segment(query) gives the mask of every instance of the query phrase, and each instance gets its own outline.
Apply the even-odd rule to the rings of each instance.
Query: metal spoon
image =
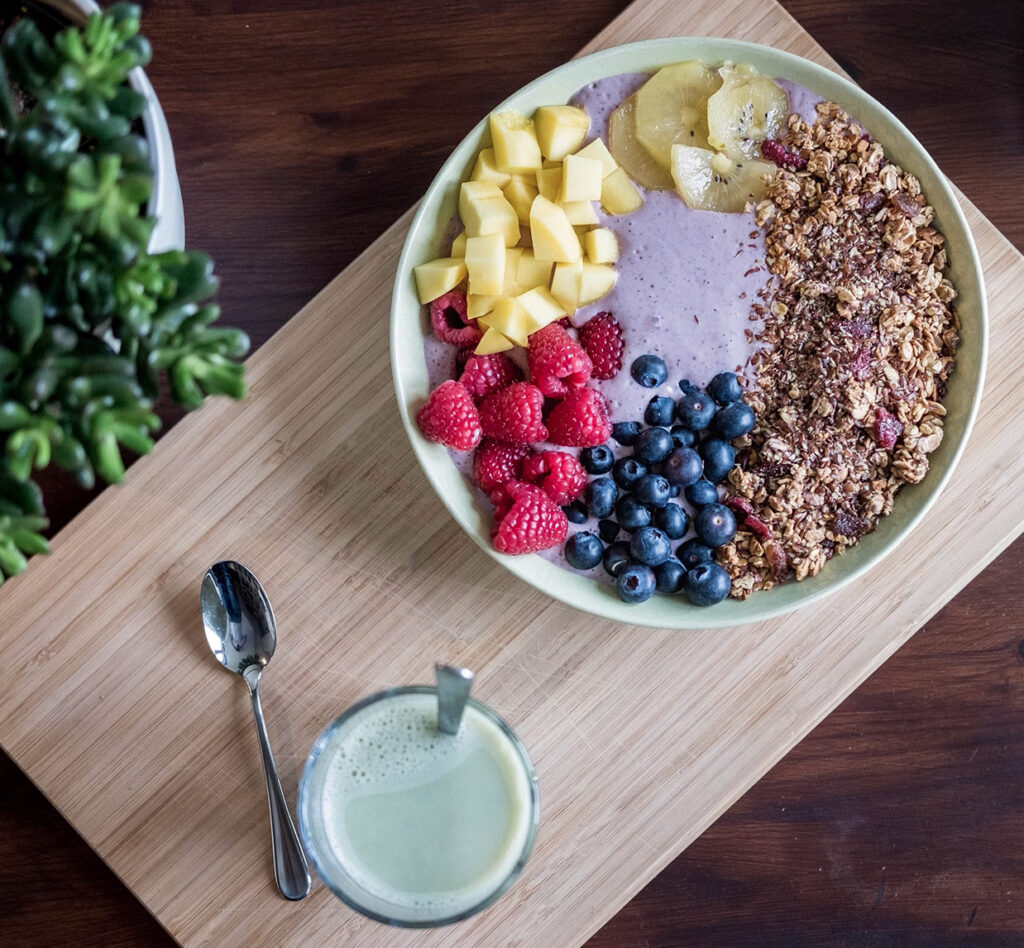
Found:
[[[271,606],[264,590],[254,575],[242,565],[231,561],[222,561],[215,564],[206,572],[201,588],[201,608],[206,636],[215,657],[227,669],[240,675],[248,685],[257,728],[266,781],[271,823],[274,871],[278,887],[285,899],[301,900],[309,894],[311,886],[310,873],[283,792],[270,746],[258,693],[260,674],[273,656],[276,644],[276,624]]]
[[[472,685],[474,674],[471,670],[437,663],[435,669],[438,703],[438,731],[452,735],[458,732],[461,720]]]

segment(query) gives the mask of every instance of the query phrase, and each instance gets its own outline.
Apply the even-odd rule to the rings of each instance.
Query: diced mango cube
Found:
[[[567,155],[576,151],[585,139],[590,125],[589,117],[583,109],[565,105],[539,107],[534,114],[535,131],[542,155],[548,159],[561,160]]]
[[[459,213],[464,225],[468,238],[498,234],[502,236],[505,246],[515,246],[520,237],[519,220],[513,207],[493,182],[477,181],[463,183],[460,190]]]
[[[571,262],[581,259],[582,253],[579,240],[563,210],[558,205],[539,194],[532,204],[530,216],[530,227],[533,243],[533,251],[535,259],[561,262]]]
[[[600,200],[602,188],[603,166],[598,159],[569,154],[564,160],[560,197],[560,203]]]
[[[552,295],[545,287],[534,287],[516,298],[527,314],[527,328],[529,334],[557,320],[566,314],[566,309]]]
[[[501,196],[501,189],[494,181],[479,180],[463,182],[460,188],[460,196],[459,200],[461,217],[463,202],[474,202],[494,197]]]
[[[436,259],[414,267],[414,274],[420,303],[424,304],[436,299],[456,287],[468,275],[465,260],[449,257]]]
[[[464,258],[465,254],[465,246],[467,237],[464,229],[453,239],[450,255],[451,257]]]
[[[489,123],[497,170],[508,173],[524,173],[541,168],[542,159],[532,120],[515,110],[510,110],[499,113],[491,113]]]
[[[598,215],[592,201],[587,200],[560,203],[560,206],[564,211],[569,221],[575,227],[588,227],[599,223]]]
[[[506,247],[500,233],[482,236],[472,236],[467,238],[465,263],[469,280],[469,293],[477,295],[496,295],[502,292],[504,281]]]
[[[525,291],[538,286],[548,287],[551,277],[553,263],[549,261],[537,260],[531,250],[524,250],[518,261],[516,276],[516,281]]]
[[[616,272],[614,268],[606,264],[583,263],[580,281],[579,305],[582,306],[601,298],[609,292],[616,282]]]
[[[533,175],[525,175],[517,174],[510,176],[510,181],[503,187],[503,193],[516,212],[520,224],[528,224],[530,207],[538,192]]]
[[[563,173],[561,165],[537,171],[535,177],[539,193],[552,202],[557,202],[559,195]]]
[[[505,260],[502,295],[516,296],[524,290],[518,283],[517,276],[518,265],[524,248],[514,247],[505,249]]]
[[[495,303],[498,297],[497,294],[488,295],[476,294],[467,294],[467,318],[475,320],[492,312]]]
[[[583,264],[581,260],[570,263],[556,263],[549,291],[559,304],[565,307],[566,311],[571,315],[579,307],[581,277]]]
[[[495,161],[495,152],[493,148],[487,148],[480,151],[471,176],[471,180],[479,180],[490,181],[496,184],[499,188],[502,188],[509,182],[511,174],[498,170]]]
[[[503,334],[497,330],[492,328],[487,328],[475,349],[475,353],[480,355],[489,354],[505,351],[512,348],[514,344]]]
[[[614,215],[625,214],[637,209],[644,204],[643,199],[636,187],[624,169],[620,167],[603,179],[602,186],[601,202],[607,212]]]
[[[525,347],[528,343],[527,314],[521,303],[514,297],[501,296],[497,300],[493,311],[486,316],[479,318],[478,323],[482,326],[495,329],[518,345]]]
[[[576,153],[578,157],[585,157],[597,160],[602,164],[602,178],[606,177],[612,173],[619,167],[617,162],[608,149],[601,138],[596,138]]]
[[[584,246],[587,258],[592,263],[614,263],[618,258],[619,249],[617,239],[614,232],[608,228],[599,227],[588,231],[584,236]]]

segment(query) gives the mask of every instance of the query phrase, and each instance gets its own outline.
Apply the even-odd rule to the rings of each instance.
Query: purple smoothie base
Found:
[[[648,402],[657,395],[679,398],[678,380],[685,378],[702,387],[721,371],[745,372],[758,347],[754,340],[762,325],[750,308],[768,283],[764,259],[764,235],[749,212],[727,213],[691,210],[674,191],[651,191],[637,185],[645,200],[642,207],[628,215],[612,216],[597,208],[600,224],[614,231],[619,243],[616,286],[602,299],[577,310],[571,321],[580,327],[598,312],[610,311],[622,325],[625,345],[622,369],[614,379],[588,382],[605,396],[613,421],[641,421]],[[609,77],[586,85],[569,102],[586,110],[591,120],[591,137],[607,138],[607,122],[614,109],[650,77],[644,72]],[[435,338],[424,314],[425,355],[431,389],[454,376],[456,348]],[[628,368],[642,354],[660,355],[668,369],[667,383],[651,390],[633,381]],[[812,124],[822,96],[786,79],[775,80],[789,96],[790,109]],[[472,481],[472,453],[448,450],[454,464],[470,484],[479,507],[489,516],[494,508]],[[537,554],[559,566],[606,583],[613,582],[600,565],[586,572],[573,569],[564,559],[563,544]],[[598,531],[595,517],[584,524],[569,524],[569,536],[581,531]],[[518,347],[506,353],[526,370],[526,351]],[[534,450],[554,449],[579,456],[579,449],[540,443]],[[617,458],[632,452],[609,440]],[[692,519],[694,511],[683,497],[676,498]],[[440,253],[447,254],[452,236],[448,234]],[[672,541],[673,549],[693,535],[691,530],[685,538]]]

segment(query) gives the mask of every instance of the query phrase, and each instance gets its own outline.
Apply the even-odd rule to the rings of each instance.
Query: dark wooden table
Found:
[[[1005,552],[734,807],[595,935],[591,946],[761,945],[1024,945],[1024,640],[1024,540]],[[528,80],[567,59],[627,5],[621,0],[439,2],[358,0],[165,0],[146,4],[145,29],[157,51],[150,72],[173,131],[191,245],[213,253],[223,282],[225,320],[248,329],[258,346],[418,198],[455,143],[493,105]],[[1024,5],[1018,0],[952,3],[941,0],[784,0],[786,7],[863,86],[902,117],[949,175],[1017,247],[1024,250]],[[154,946],[172,943],[166,934],[8,758],[0,754],[0,946]],[[83,507],[89,496],[56,483],[48,498],[56,527]]]

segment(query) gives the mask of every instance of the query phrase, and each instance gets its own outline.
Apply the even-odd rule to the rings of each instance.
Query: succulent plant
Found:
[[[250,343],[244,331],[214,326],[220,308],[210,300],[218,285],[209,256],[196,251],[147,252],[155,220],[146,211],[154,183],[147,142],[140,128],[146,99],[127,83],[129,71],[150,61],[150,45],[139,32],[139,7],[120,2],[91,18],[83,28],[68,27],[49,38],[30,17],[17,19],[0,38],[0,580],[24,570],[27,555],[46,552],[44,503],[32,473],[53,464],[70,472],[82,486],[120,482],[125,472],[124,451],[147,454],[161,422],[152,409],[164,376],[173,399],[188,409],[198,407],[207,395],[245,396],[242,357]]]

